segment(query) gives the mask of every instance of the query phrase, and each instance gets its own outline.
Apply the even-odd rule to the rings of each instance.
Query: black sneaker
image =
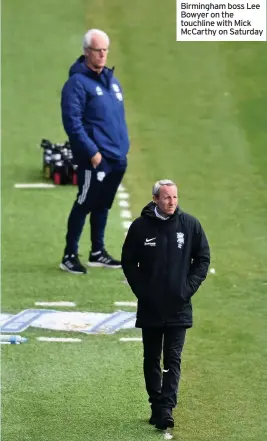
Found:
[[[163,408],[159,415],[157,417],[155,426],[156,428],[161,430],[165,430],[169,428],[173,428],[174,426],[174,419],[172,415],[172,410],[168,408]]]
[[[101,251],[99,251],[94,253],[90,252],[88,264],[88,266],[93,267],[105,267],[117,269],[115,268],[121,268],[121,262],[115,259],[109,255],[105,249]]]
[[[69,255],[66,255],[64,256],[60,265],[60,268],[64,271],[65,271],[69,272],[73,274],[85,274],[87,273],[87,269],[82,265],[77,254],[73,254]]]

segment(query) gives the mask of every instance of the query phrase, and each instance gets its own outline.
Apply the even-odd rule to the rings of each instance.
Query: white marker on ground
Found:
[[[130,205],[128,201],[126,200],[119,200],[119,202],[118,202],[120,207],[128,208]]]
[[[137,306],[137,302],[127,301],[118,301],[113,303],[115,304],[113,305],[120,306],[131,306],[135,307]]]
[[[81,342],[82,340],[78,338],[69,338],[51,337],[39,337],[35,338],[39,341],[44,342]]]
[[[117,195],[118,198],[121,199],[129,199],[129,194],[125,192],[118,192]]]
[[[208,271],[212,274],[216,274],[214,273],[216,272],[214,268],[212,268]]]
[[[42,183],[16,183],[18,184],[14,184],[15,189],[16,188],[20,188],[24,189],[29,188],[45,188],[49,189],[51,188],[55,188],[55,186],[54,184]]]
[[[133,223],[129,221],[124,221],[122,222],[123,228],[128,230],[129,229],[131,224]]]
[[[125,219],[131,219],[131,221],[124,221],[123,220],[122,225],[125,231],[124,230],[124,235],[126,238],[128,229],[129,229],[132,222],[132,214],[130,210],[126,210],[130,207],[130,204],[127,199],[129,199],[129,193],[126,192],[126,188],[121,184],[118,189],[117,196],[119,205],[121,208],[125,208],[120,211],[120,216]]]
[[[129,219],[132,219],[132,212],[131,214],[130,210],[121,210],[120,214],[121,216],[121,217]]]
[[[57,306],[72,307],[76,306],[76,303],[67,301],[57,301],[59,302],[53,301],[55,302],[35,302],[35,305],[38,306]]]
[[[140,341],[141,343],[142,339],[143,338],[139,338],[138,337],[134,338],[120,338],[119,340],[123,342],[137,342],[137,341],[139,342]]]

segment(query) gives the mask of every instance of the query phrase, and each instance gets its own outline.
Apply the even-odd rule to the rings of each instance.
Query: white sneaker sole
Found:
[[[67,272],[72,273],[70,274],[81,275],[86,274],[86,273],[75,271],[70,270],[69,268],[62,263],[60,263],[59,268],[64,271]]]
[[[87,266],[92,267],[104,267],[113,269],[117,269],[121,268],[121,265],[108,265],[104,263],[96,262],[92,262],[88,261],[87,264]]]

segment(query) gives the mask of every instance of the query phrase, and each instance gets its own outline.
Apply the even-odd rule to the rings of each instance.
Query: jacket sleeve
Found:
[[[86,101],[86,92],[81,81],[76,76],[72,76],[65,84],[62,90],[61,100],[62,118],[64,128],[69,138],[71,145],[76,149],[81,149],[85,157],[87,156],[89,160],[99,151],[96,145],[86,132],[83,125],[83,117]]]
[[[189,300],[196,292],[202,283],[206,278],[210,262],[210,251],[208,242],[204,231],[202,227],[198,221],[196,221],[193,236],[193,241],[191,259],[191,264],[188,276],[187,277],[186,290],[186,294]]]
[[[140,282],[139,259],[138,244],[137,229],[137,225],[135,220],[131,225],[129,229],[122,248],[121,262],[123,271],[128,282],[133,292],[137,298],[139,297],[140,287]]]

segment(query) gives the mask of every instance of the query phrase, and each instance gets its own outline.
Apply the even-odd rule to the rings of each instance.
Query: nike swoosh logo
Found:
[[[168,373],[169,372],[169,368],[168,370],[164,370],[163,368],[163,373]]]
[[[144,242],[150,242],[156,239],[156,237],[153,238],[144,240],[146,241]]]

